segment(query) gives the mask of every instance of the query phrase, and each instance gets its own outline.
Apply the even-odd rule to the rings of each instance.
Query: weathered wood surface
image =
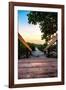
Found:
[[[26,48],[30,51],[32,51],[32,49],[30,47],[23,38],[18,32],[18,37],[21,42],[22,43],[23,43],[25,47],[28,47]]]
[[[34,78],[42,78],[55,77],[57,76],[57,60],[54,58],[30,58],[28,59],[20,59],[18,62],[18,78],[21,79]]]

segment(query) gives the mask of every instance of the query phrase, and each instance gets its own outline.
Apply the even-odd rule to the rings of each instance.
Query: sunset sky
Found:
[[[19,31],[18,32],[22,35],[23,39],[27,42],[29,42],[37,44],[44,44],[45,40],[41,40],[41,36],[42,34],[39,27],[39,24],[35,25],[31,24],[28,23],[28,18],[27,14],[30,12],[28,11],[19,10],[18,13],[18,27]]]

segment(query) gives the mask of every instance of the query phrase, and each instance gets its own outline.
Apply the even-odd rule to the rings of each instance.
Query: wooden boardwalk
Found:
[[[53,77],[57,77],[57,59],[53,58],[43,58],[35,57],[35,58],[21,59],[18,61],[18,78],[21,79],[35,78],[44,78]]]

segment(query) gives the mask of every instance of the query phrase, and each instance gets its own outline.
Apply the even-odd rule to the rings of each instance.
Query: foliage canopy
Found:
[[[28,16],[28,20],[29,24],[35,24],[33,25],[39,24],[39,27],[42,33],[42,37],[41,38],[46,40],[47,42],[49,40],[50,36],[56,32],[57,30],[57,13],[55,12],[40,12],[34,11],[30,11],[28,15],[26,16]]]

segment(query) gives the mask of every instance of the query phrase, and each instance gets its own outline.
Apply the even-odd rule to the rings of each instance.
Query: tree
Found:
[[[28,16],[28,20],[29,24],[34,24],[35,26],[38,22],[41,32],[43,33],[41,38],[46,40],[47,42],[49,40],[50,36],[56,32],[57,30],[57,13],[55,12],[40,12],[34,11],[30,11],[30,13],[26,16]]]

